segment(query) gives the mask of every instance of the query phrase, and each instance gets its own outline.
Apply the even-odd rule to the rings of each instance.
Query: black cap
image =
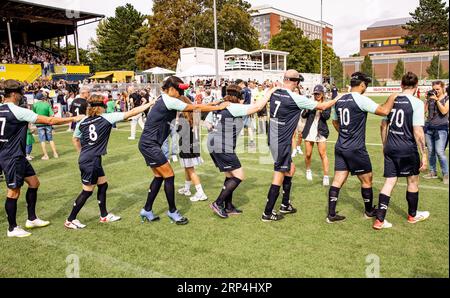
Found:
[[[314,88],[313,94],[314,92],[314,94],[319,93],[325,93],[325,87],[324,89],[323,85],[316,85]]]

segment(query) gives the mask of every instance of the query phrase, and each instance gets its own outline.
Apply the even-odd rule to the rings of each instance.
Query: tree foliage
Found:
[[[399,59],[397,63],[393,72],[393,79],[396,80],[401,80],[405,72],[405,66],[403,60]]]
[[[296,27],[293,22],[289,20],[286,20],[281,22],[281,29],[279,33],[271,38],[268,45],[268,49],[284,51],[291,53],[287,56],[287,69],[295,69],[302,73],[320,73],[320,40],[318,39],[310,41],[304,34],[302,30]],[[334,52],[332,48],[323,43],[323,73],[324,77],[329,78],[330,74],[330,66],[333,79],[338,83],[342,82],[343,68],[339,58]]]
[[[429,66],[426,70],[428,74],[428,79],[447,79],[449,74],[444,72],[443,66],[441,62],[439,62],[439,56],[433,56],[432,60]]]
[[[97,38],[90,41],[93,46],[91,55],[97,70],[133,70],[137,67],[135,59],[138,48],[136,41],[137,33],[142,26],[145,17],[130,4],[123,5],[116,8],[114,17],[109,17],[101,21],[97,28]]]
[[[416,10],[410,14],[413,19],[403,27],[409,32],[407,36],[404,37],[406,42],[404,46],[405,49],[411,52],[445,50],[449,49],[448,45],[449,41],[448,37],[449,31],[449,8],[443,0],[420,0],[420,3]]]
[[[137,63],[141,69],[157,66],[175,69],[179,56],[179,49],[186,47],[201,47],[214,48],[213,0],[154,0],[153,5],[153,15],[148,18],[149,24],[143,32],[144,45],[142,45],[137,54]],[[258,34],[251,24],[249,11],[251,6],[248,2],[240,0],[217,0],[218,37],[218,47],[227,50],[237,47],[250,51],[259,48]]]

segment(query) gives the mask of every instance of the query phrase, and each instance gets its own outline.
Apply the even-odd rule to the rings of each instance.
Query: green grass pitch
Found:
[[[314,182],[306,182],[303,157],[295,157],[297,173],[293,181],[292,197],[294,206],[300,210],[297,214],[288,216],[282,222],[264,223],[260,220],[271,181],[273,165],[265,163],[269,155],[262,136],[258,140],[267,151],[263,153],[239,153],[247,178],[234,194],[234,203],[245,211],[243,215],[223,220],[214,215],[208,205],[219,193],[224,177],[218,172],[207,154],[203,154],[205,163],[197,169],[210,200],[192,204],[189,199],[177,194],[177,207],[191,220],[187,226],[172,225],[166,215],[167,205],[162,188],[153,210],[162,217],[160,222],[140,224],[139,212],[146,199],[148,186],[152,177],[137,147],[137,141],[127,141],[129,124],[121,123],[119,131],[113,131],[110,140],[108,154],[102,161],[109,180],[108,210],[124,218],[119,222],[105,225],[98,222],[98,208],[95,196],[91,197],[78,217],[88,228],[79,231],[65,230],[63,224],[80,189],[80,181],[76,154],[71,144],[71,135],[60,128],[55,140],[61,157],[57,160],[41,161],[39,144],[35,144],[33,153],[36,158],[32,163],[41,181],[38,199],[38,216],[53,223],[49,227],[33,231],[33,236],[22,239],[7,239],[6,234],[7,224],[4,209],[0,209],[0,277],[66,277],[67,256],[78,255],[80,277],[366,277],[367,259],[371,255],[379,256],[381,277],[449,277],[449,211],[448,188],[440,181],[421,181],[419,209],[431,211],[431,216],[428,221],[412,225],[406,222],[405,180],[401,180],[393,194],[387,218],[395,225],[391,230],[375,231],[371,228],[372,222],[363,218],[363,203],[357,178],[351,178],[342,190],[337,210],[348,217],[347,221],[333,225],[326,224],[327,189],[322,186],[320,159],[315,148],[313,166]],[[370,115],[367,127],[367,146],[373,163],[375,203],[383,183],[383,158],[380,145],[379,128],[380,118]],[[18,223],[23,226],[26,219],[26,208],[23,189],[18,208]],[[331,170],[334,164],[333,149],[337,135],[329,122],[331,134],[328,150]],[[184,184],[184,173],[177,162],[174,167],[176,174],[176,189]],[[5,196],[5,184],[1,183],[1,193]]]

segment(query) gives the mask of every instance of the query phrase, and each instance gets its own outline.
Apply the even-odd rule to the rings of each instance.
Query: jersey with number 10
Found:
[[[124,119],[124,113],[110,113],[97,116],[84,118],[83,120],[78,123],[74,133],[74,137],[79,138],[81,143],[80,161],[92,159],[93,157],[105,155],[107,152],[107,146],[113,124]]]
[[[369,98],[358,93],[351,93],[343,96],[339,99],[335,105],[335,112],[333,115],[333,120],[337,120],[339,123],[339,136],[336,145],[336,149],[343,151],[351,151],[361,149],[365,149],[367,112],[374,114],[378,107],[378,105]]]
[[[292,138],[300,118],[300,113],[302,109],[312,110],[316,108],[317,102],[304,96],[298,94],[286,89],[279,89],[273,93],[270,99],[270,118],[269,141],[269,145],[287,146],[292,143]]]
[[[384,153],[393,156],[408,156],[417,153],[417,146],[414,135],[414,126],[424,126],[424,103],[416,97],[409,95],[399,95],[395,100],[393,108],[387,118],[388,124],[388,131],[386,145],[384,149]]]

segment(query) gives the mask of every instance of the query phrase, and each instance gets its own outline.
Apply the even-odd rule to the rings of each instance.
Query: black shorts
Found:
[[[81,174],[81,180],[83,185],[96,185],[98,182],[98,178],[101,177],[105,176],[105,173],[102,166],[102,158],[103,157],[99,156],[85,161],[79,161],[79,166]]]
[[[372,171],[372,167],[370,157],[368,153],[365,149],[360,149],[344,151],[339,150],[335,148],[335,171],[349,171],[353,177],[355,175],[361,175],[373,172]]]
[[[420,156],[417,152],[407,156],[392,156],[385,154],[384,157],[384,178],[402,177],[406,177],[415,176],[420,174]]]
[[[291,168],[292,160],[292,149],[291,144],[287,145],[279,145],[279,143],[277,148],[273,147],[275,146],[270,146],[271,153],[274,160],[274,171],[281,172],[290,172]]]
[[[15,158],[3,160],[0,161],[0,167],[4,173],[6,184],[9,189],[16,189],[22,187],[24,183],[25,178],[35,176],[36,174],[33,168],[29,162],[24,156],[20,156]]]
[[[217,168],[219,168],[220,172],[228,172],[241,168],[241,164],[236,154],[234,153],[218,153],[212,152],[214,153],[210,153],[210,155],[213,161]]]
[[[147,166],[154,168],[160,167],[161,166],[167,163],[168,161],[166,157],[162,151],[161,146],[155,143],[150,145],[146,144],[139,143],[139,149],[144,158],[146,162]]]
[[[257,111],[257,116],[259,117],[263,117],[267,116],[267,109],[266,107],[264,108],[258,112]]]

